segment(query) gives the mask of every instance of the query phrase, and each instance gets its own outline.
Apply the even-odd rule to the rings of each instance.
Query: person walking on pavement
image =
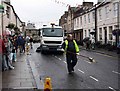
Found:
[[[30,41],[31,50],[33,48],[32,43],[33,43],[33,39],[31,35],[29,42]]]
[[[120,54],[120,40],[117,45],[117,54]]]
[[[65,53],[66,53],[66,56],[67,66],[69,74],[72,74],[70,73],[74,72],[74,68],[77,63],[77,54],[79,54],[79,48],[76,42],[73,38],[71,34],[70,33],[67,37],[67,38],[63,44],[62,47],[63,48]]]
[[[5,70],[4,69],[4,67],[6,67],[4,63],[6,62],[3,62],[7,60],[4,60],[3,56],[4,58],[5,49],[5,45],[3,39],[1,38],[1,34],[0,36],[0,71]],[[2,69],[3,70],[1,70],[1,69]]]

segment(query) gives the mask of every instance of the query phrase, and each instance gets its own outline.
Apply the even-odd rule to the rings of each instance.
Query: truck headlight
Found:
[[[61,44],[58,48],[62,48]]]

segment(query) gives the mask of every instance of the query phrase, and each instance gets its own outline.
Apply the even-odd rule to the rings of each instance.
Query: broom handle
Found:
[[[81,56],[89,59],[89,57],[82,55],[79,54],[78,56]],[[75,54],[77,54],[69,51],[67,51],[67,52],[70,53]]]

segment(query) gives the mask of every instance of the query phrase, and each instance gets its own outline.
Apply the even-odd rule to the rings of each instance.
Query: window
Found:
[[[79,16],[77,19],[77,28],[79,24]]]
[[[90,14],[88,14],[88,21],[90,24]]]
[[[99,20],[103,19],[102,18],[101,9],[99,9]]]
[[[90,29],[88,30],[89,34],[89,38],[90,36]]]
[[[80,23],[82,26],[82,17],[80,17]]]
[[[113,39],[112,32],[112,26],[110,26],[109,29],[109,40],[112,40]]]
[[[86,24],[86,15],[84,15],[84,20]]]
[[[102,28],[99,28],[99,40],[102,40]]]
[[[106,18],[108,18],[109,14],[109,6],[106,6],[105,9]]]
[[[95,12],[93,10],[92,14],[93,18],[92,16],[94,22],[95,20]]]
[[[76,20],[76,18],[74,22],[76,28],[77,25]]]
[[[43,28],[43,33],[42,31],[43,35],[43,36],[52,37],[62,37],[63,36],[63,32],[61,28]]]
[[[113,4],[114,14],[114,16],[117,16],[118,12],[118,3],[117,2]]]
[[[7,6],[6,8],[7,8],[6,12],[7,18],[10,18],[10,7]]]
[[[87,33],[85,29],[85,38],[87,35]]]

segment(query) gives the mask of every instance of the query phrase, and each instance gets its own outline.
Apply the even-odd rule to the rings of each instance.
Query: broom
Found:
[[[89,59],[90,62],[95,62],[95,60],[91,57],[89,57],[82,55],[79,54],[78,56],[79,56]],[[77,54],[69,51],[67,51],[67,52],[70,53],[75,54]]]

